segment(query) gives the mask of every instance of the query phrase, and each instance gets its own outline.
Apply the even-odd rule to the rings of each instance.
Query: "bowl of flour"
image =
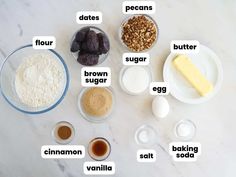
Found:
[[[15,50],[7,57],[2,65],[0,72],[0,83],[1,93],[8,103],[16,109],[22,112],[32,114],[37,114],[46,112],[56,107],[63,99],[67,91],[69,82],[69,75],[67,67],[64,61],[60,55],[56,51],[52,50],[37,50],[33,49],[32,45],[26,45]]]

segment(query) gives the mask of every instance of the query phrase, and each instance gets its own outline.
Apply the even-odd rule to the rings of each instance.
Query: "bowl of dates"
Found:
[[[93,66],[101,64],[107,58],[110,48],[110,43],[108,38],[104,31],[99,28],[92,26],[87,26],[80,29],[73,35],[70,47],[70,50],[72,54],[81,65],[88,66]]]

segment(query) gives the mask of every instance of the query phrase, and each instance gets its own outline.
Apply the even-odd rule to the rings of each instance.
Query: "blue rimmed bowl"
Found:
[[[69,83],[69,73],[66,64],[63,59],[56,51],[51,49],[45,50],[44,49],[38,50],[33,49],[32,45],[26,45],[21,47],[20,47],[15,50],[9,55],[6,58],[1,67],[0,74],[0,90],[2,94],[5,99],[12,107],[21,112],[31,114],[37,114],[44,113],[51,110],[57,106],[62,101],[65,96],[68,89]],[[64,79],[63,88],[60,95],[54,100],[54,102],[49,105],[45,107],[31,107],[23,103],[22,103],[17,94],[15,88],[15,80],[16,72],[18,68],[22,62],[25,57],[38,53],[42,53],[42,52],[50,55],[58,61],[61,65],[64,71],[64,76],[63,74]]]

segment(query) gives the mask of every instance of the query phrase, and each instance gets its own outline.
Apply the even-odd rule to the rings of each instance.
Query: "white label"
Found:
[[[201,144],[197,142],[173,142],[169,144],[169,152],[172,157],[174,161],[185,162],[189,162],[196,161],[198,156],[201,154]]]
[[[140,162],[155,162],[156,160],[156,151],[151,149],[144,149],[142,150],[138,150],[137,153],[137,161]]]
[[[123,57],[123,64],[126,65],[148,65],[149,63],[149,61],[150,57],[148,53],[124,53],[122,59]]]
[[[155,2],[153,1],[124,1],[122,5],[122,10],[124,14],[154,14],[156,9]]]
[[[56,47],[56,38],[53,36],[34,36],[32,40],[32,44],[34,49],[55,49]]]
[[[49,159],[80,159],[85,157],[85,147],[80,145],[45,145],[41,147],[41,154],[42,158]]]
[[[199,41],[195,40],[173,40],[172,42],[171,40],[170,48],[172,53],[183,54],[194,53],[198,53],[200,50],[200,45]]]
[[[101,24],[102,22],[102,13],[97,11],[80,11],[76,13],[76,22],[79,24]]]
[[[170,91],[169,86],[170,85],[166,82],[151,82],[150,84],[149,91],[151,95],[168,95]]]
[[[109,67],[83,67],[81,70],[81,83],[83,87],[109,87],[111,84],[111,71]]]
[[[84,174],[89,175],[114,175],[115,173],[115,163],[113,162],[108,162],[102,161],[100,162],[85,162],[83,167],[84,171]]]

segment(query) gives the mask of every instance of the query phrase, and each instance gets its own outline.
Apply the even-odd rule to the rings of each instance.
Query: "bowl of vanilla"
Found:
[[[3,96],[8,103],[15,109],[24,113],[33,114],[37,114],[46,112],[51,110],[57,106],[63,99],[68,89],[69,81],[69,76],[68,69],[62,57],[54,50],[50,49],[46,50],[42,49],[38,50],[33,49],[32,45],[25,45],[15,50],[7,56],[1,67],[0,74],[0,89]]]

